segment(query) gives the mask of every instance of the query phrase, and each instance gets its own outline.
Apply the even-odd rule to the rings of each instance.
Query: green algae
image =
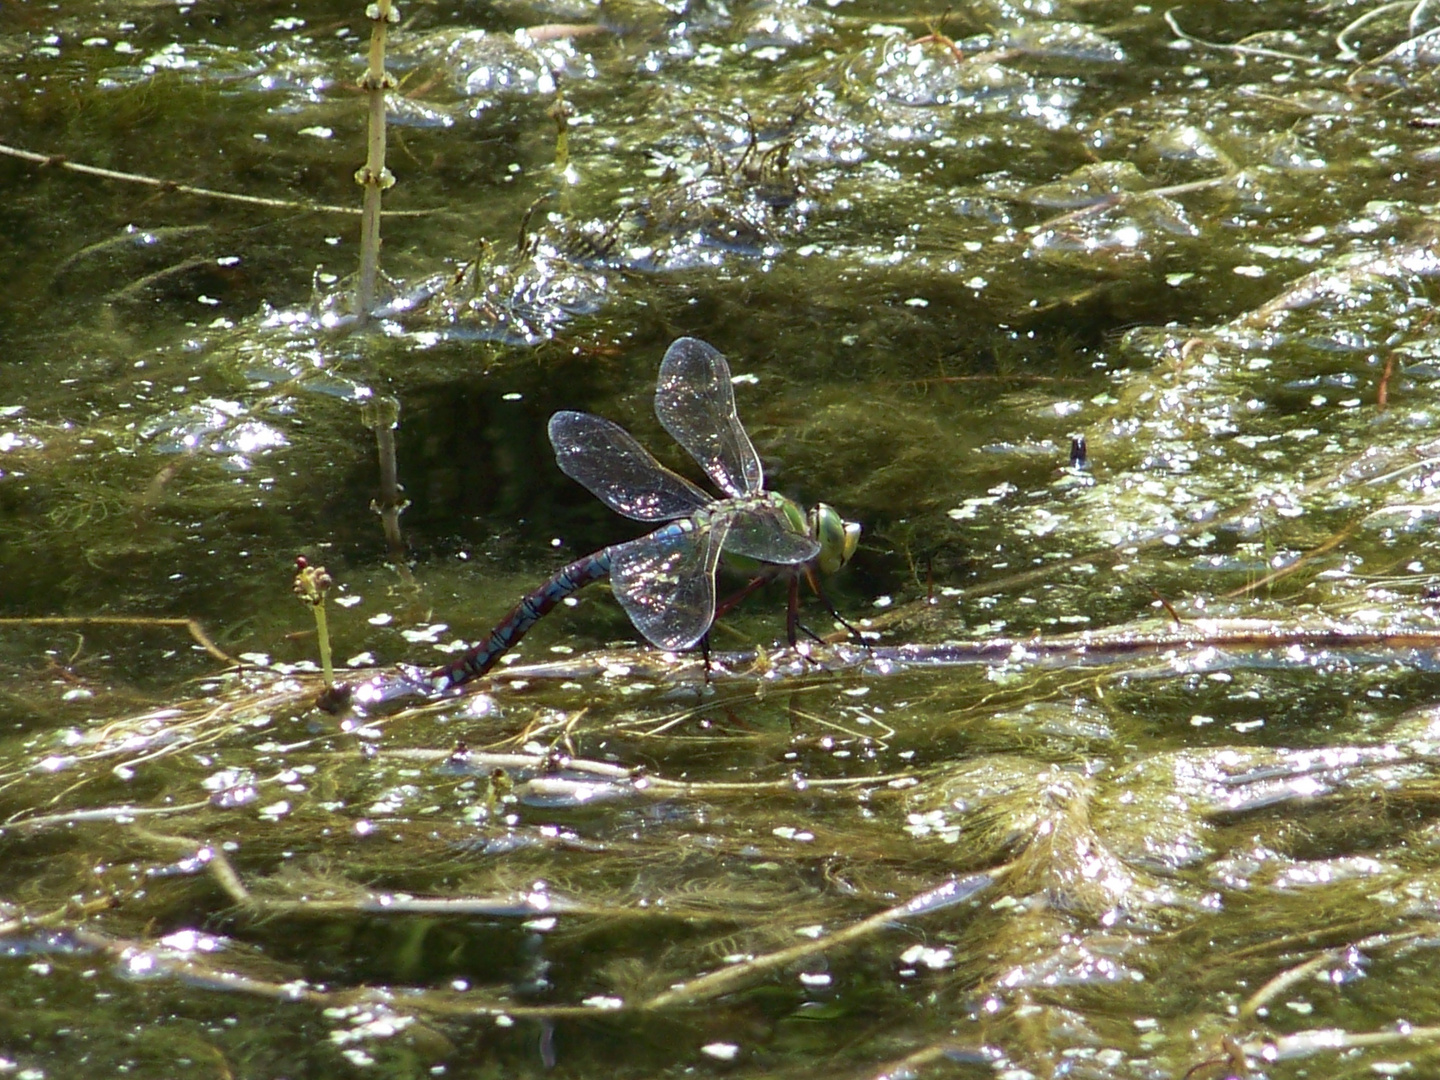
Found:
[[[1436,449],[1433,35],[1427,8],[1264,5],[995,4],[950,15],[883,4],[532,4],[401,6],[386,208],[427,212],[385,221],[380,330],[347,333],[345,297],[358,260],[358,215],[230,203],[4,158],[0,533],[6,618],[194,617],[244,669],[228,670],[179,624],[7,622],[0,630],[3,1058],[30,1075],[675,1075],[1340,1076],[1422,1072],[1433,1057],[1437,803],[1433,652],[1402,637],[1432,632]],[[380,719],[315,711],[314,644],[288,591],[297,553],[330,568],[336,656],[360,665],[430,664],[476,638],[556,566],[631,533],[556,471],[542,433],[551,411],[578,407],[613,418],[666,456],[649,397],[662,348],[689,332],[730,355],[739,406],[775,488],[865,523],[861,554],[831,589],[886,646],[1009,638],[1018,650],[952,667],[758,657],[709,684],[643,650],[603,587],[549,616],[484,692]],[[9,144],[89,165],[310,206],[352,203],[363,138],[361,6],[60,5],[0,12]],[[1026,654],[1032,636],[1091,630],[1159,640],[1153,617],[1251,621],[1290,638],[1264,650],[1204,639],[1093,657]],[[413,581],[399,573],[370,504],[381,494],[367,407],[381,396],[402,403],[397,446]],[[778,635],[784,597],[763,591],[716,631],[721,649],[764,647]],[[1304,645],[1303,633],[1337,624],[1396,636],[1362,648]],[[1074,434],[1088,438],[1089,470],[1066,466]]]

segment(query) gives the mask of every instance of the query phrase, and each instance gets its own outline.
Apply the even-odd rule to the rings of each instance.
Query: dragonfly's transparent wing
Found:
[[[817,556],[820,550],[820,543],[807,534],[796,531],[795,524],[776,503],[750,506],[727,513],[723,501],[714,511],[715,517],[729,521],[729,530],[724,546],[726,551],[772,564],[791,565],[806,562]]]
[[[763,487],[763,471],[757,454],[737,415],[730,372],[724,356],[702,340],[685,337],[672,342],[662,362],[655,397],[655,411],[662,425],[676,439],[723,491],[732,496],[758,491]]]
[[[568,476],[582,484],[610,508],[635,520],[653,522],[685,517],[714,500],[708,494],[664,466],[619,425],[588,413],[564,411],[552,415],[548,429],[559,467]]]
[[[642,538],[610,548],[612,590],[639,631],[656,646],[673,651],[692,647],[708,631],[715,614],[715,573],[728,526],[722,519],[709,527],[681,529],[668,526]]]

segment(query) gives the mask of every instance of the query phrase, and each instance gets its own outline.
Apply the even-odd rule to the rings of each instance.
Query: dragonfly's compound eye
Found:
[[[862,527],[859,522],[845,521],[844,526],[843,562],[848,563],[853,557],[858,548]]]
[[[857,548],[861,530],[860,524],[846,521],[829,505],[820,502],[810,511],[809,520],[810,534],[821,544],[821,551],[817,557],[819,569],[826,574],[834,573],[847,563],[853,556]]]

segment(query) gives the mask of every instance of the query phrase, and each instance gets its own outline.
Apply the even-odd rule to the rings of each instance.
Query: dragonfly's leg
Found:
[[[787,613],[786,629],[787,633],[787,641],[791,649],[796,648],[798,639],[797,630],[799,626],[799,574],[792,574],[788,582]],[[807,628],[806,633],[814,636]]]
[[[708,629],[700,638],[699,645],[702,654],[704,682],[709,683],[711,675],[711,669],[710,632]]]
[[[773,572],[765,572],[752,579],[742,588],[716,605],[715,616],[716,620],[728,614],[757,590],[775,578]]]
[[[825,645],[824,639],[799,620],[799,588],[800,574],[793,574],[790,580],[787,613],[787,634],[790,647],[796,650],[798,639],[797,630],[802,632],[816,644]],[[809,657],[808,652],[801,655],[808,663]]]
[[[816,643],[823,645],[826,643],[824,638],[819,635],[803,623],[797,622],[797,628],[805,634],[810,639]]]
[[[811,575],[810,580],[811,586],[831,617],[842,625],[858,645],[869,647],[863,635],[855,626],[840,614],[824,589],[818,577]]]

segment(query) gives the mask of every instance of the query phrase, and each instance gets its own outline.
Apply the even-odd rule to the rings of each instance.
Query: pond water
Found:
[[[26,1077],[789,1076],[1154,1078],[1427,1076],[1440,1071],[1440,998],[1430,966],[1440,937],[1440,548],[1440,330],[1437,326],[1440,10],[1427,3],[992,1],[946,11],[877,0],[406,0],[387,41],[389,137],[380,305],[363,328],[353,314],[367,98],[358,87],[373,26],[362,3],[60,2],[2,9],[0,397],[0,1073]],[[668,466],[702,480],[652,412],[656,373],[669,342],[688,334],[722,349],[769,488],[863,524],[859,553],[825,588],[864,646],[806,597],[802,652],[784,648],[784,584],[762,588],[712,630],[715,666],[648,648],[604,584],[571,597],[467,692],[386,715],[321,710],[314,620],[291,590],[297,555],[329,570],[328,626],[347,681],[453,659],[564,563],[643,533],[561,474],[544,432],[557,409],[585,410],[621,423]],[[382,482],[390,441],[402,494]]]

